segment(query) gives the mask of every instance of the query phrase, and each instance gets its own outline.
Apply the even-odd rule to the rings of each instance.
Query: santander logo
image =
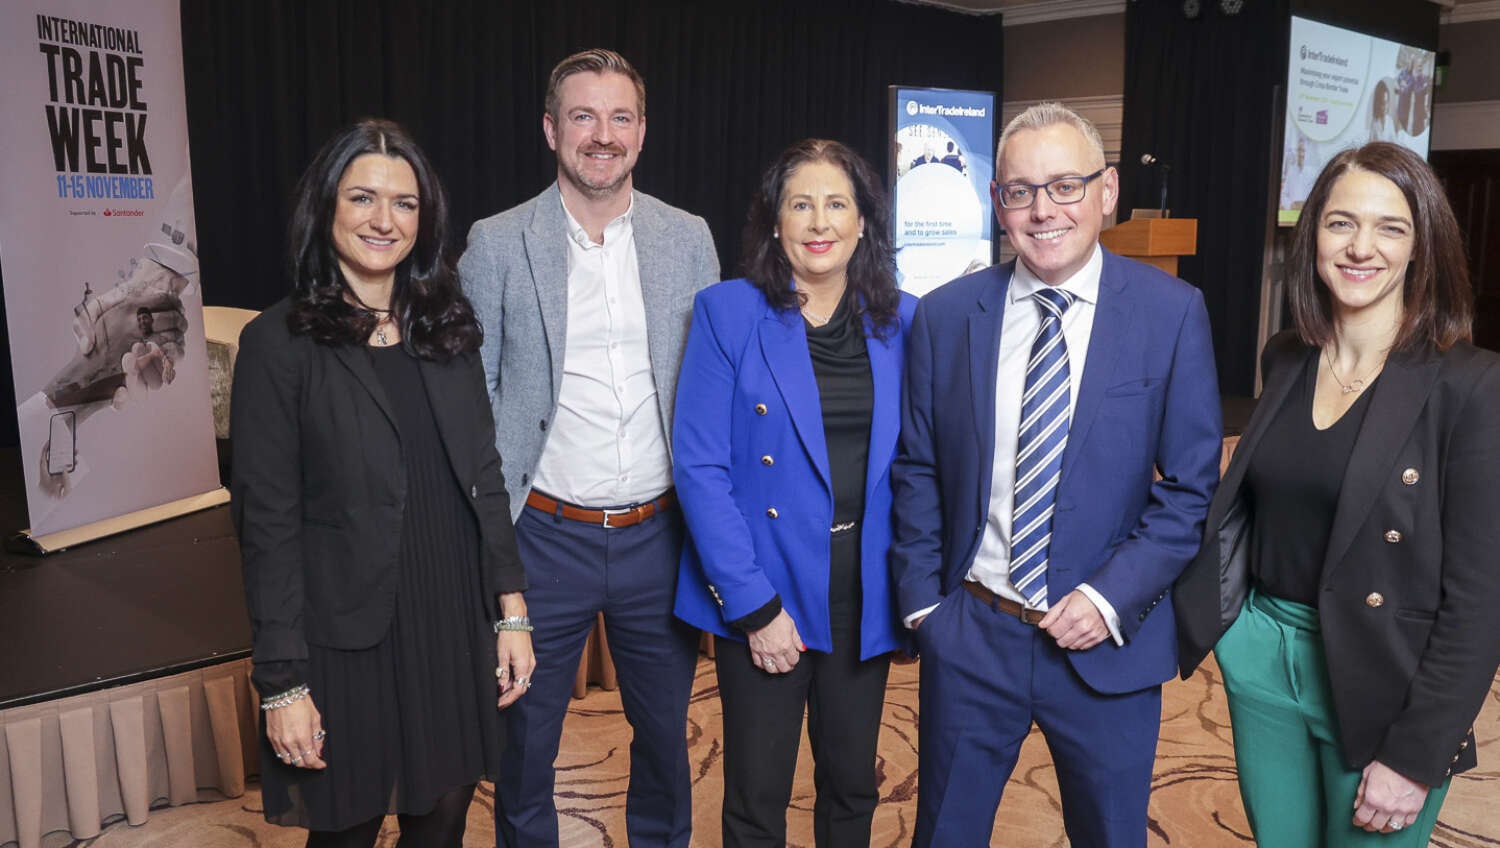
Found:
[[[106,216],[110,216],[112,214],[111,210],[107,209],[102,213]]]

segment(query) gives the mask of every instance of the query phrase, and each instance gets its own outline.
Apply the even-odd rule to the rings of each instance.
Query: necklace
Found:
[[[826,324],[831,320],[832,314],[823,315],[815,312],[804,306],[801,309],[802,314],[816,325],[820,326]]]
[[[391,315],[389,310],[372,310],[384,315],[377,324],[375,331],[375,338],[378,346],[388,346],[391,342],[386,334],[386,325],[391,322]]]
[[[1350,383],[1345,383],[1336,372],[1329,350],[1324,348],[1324,358],[1327,363],[1330,373],[1336,382],[1340,386],[1343,393],[1347,394],[1358,393],[1367,387],[1367,381],[1373,378],[1382,368],[1385,360],[1384,356],[1364,379],[1355,379]]]

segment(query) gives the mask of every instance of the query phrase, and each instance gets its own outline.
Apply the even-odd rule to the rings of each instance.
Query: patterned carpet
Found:
[[[1237,792],[1224,694],[1217,669],[1210,660],[1191,680],[1167,685],[1151,812],[1150,845],[1202,848],[1251,844]],[[561,817],[562,845],[572,848],[624,845],[624,797],[628,767],[628,734],[617,693],[592,688],[586,698],[574,701],[565,729],[557,790]],[[259,794],[253,789],[241,798],[155,811],[140,829],[117,823],[93,841],[71,842],[59,835],[46,844],[120,848],[243,848],[290,848],[303,845],[301,832],[267,826],[259,816]],[[916,779],[917,665],[894,666],[888,693],[880,749],[881,803],[875,819],[873,847],[909,845],[915,805]],[[1500,845],[1500,685],[1498,681],[1477,725],[1480,767],[1455,781],[1431,844],[1443,848],[1487,848]],[[1066,846],[1054,773],[1040,735],[1033,731],[1005,794],[991,844],[1019,848],[1062,848]],[[695,773],[695,846],[718,846],[721,790],[720,710],[712,661],[700,661],[688,732]],[[805,744],[788,819],[792,846],[811,846],[812,768]],[[471,809],[466,846],[493,845],[492,793],[484,784]],[[379,841],[382,848],[394,848],[396,837],[393,819]]]

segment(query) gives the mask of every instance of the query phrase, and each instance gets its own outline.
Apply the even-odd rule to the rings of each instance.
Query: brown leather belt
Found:
[[[970,593],[993,609],[1001,611],[1017,617],[1024,623],[1032,625],[1038,624],[1046,614],[1046,611],[1029,608],[1016,601],[997,595],[976,581],[964,580],[962,586]]]
[[[564,518],[605,528],[621,528],[636,525],[670,508],[675,505],[675,493],[670,489],[655,500],[632,507],[616,509],[592,509],[581,507],[554,499],[533,489],[528,495],[526,505],[552,515],[559,515]]]

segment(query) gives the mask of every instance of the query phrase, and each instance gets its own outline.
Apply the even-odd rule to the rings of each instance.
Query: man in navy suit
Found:
[[[1118,196],[1118,175],[1106,165],[1098,133],[1089,122],[1057,103],[1032,106],[1006,126],[997,149],[996,211],[1019,260],[959,278],[929,294],[918,305],[910,337],[900,450],[893,470],[896,528],[892,557],[901,610],[921,652],[919,801],[914,845],[967,846],[989,844],[1001,794],[1033,722],[1041,728],[1055,763],[1068,835],[1073,846],[1144,846],[1163,682],[1174,675],[1177,648],[1169,588],[1196,551],[1217,476],[1222,430],[1208,318],[1199,290],[1158,270],[1102,250],[1097,237]]]

